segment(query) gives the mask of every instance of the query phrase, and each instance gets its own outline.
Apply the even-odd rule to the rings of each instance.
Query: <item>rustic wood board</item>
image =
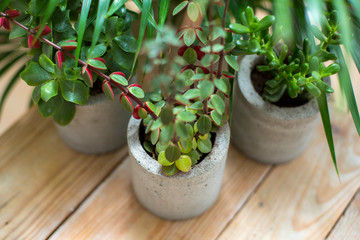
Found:
[[[127,153],[126,148],[111,154],[99,156],[88,156],[75,152],[67,147],[58,136],[51,119],[42,119],[37,110],[33,109],[0,138],[0,239],[43,239],[49,236],[78,206],[95,187],[115,169]]]
[[[360,239],[360,192],[358,192],[351,203],[347,210],[346,209],[345,214],[344,214],[336,225],[327,239],[330,240],[346,239],[347,240],[356,240]]]
[[[311,145],[301,157],[290,163],[274,167],[255,193],[239,213],[220,235],[219,239],[324,239],[335,224],[337,220],[353,197],[360,185],[360,141],[350,117],[334,114],[332,121],[339,167],[342,183],[340,183],[333,167],[321,124],[318,127]]]
[[[225,175],[223,182],[223,187],[218,200],[212,208],[200,217],[191,220],[183,221],[166,221],[154,216],[144,209],[137,201],[132,191],[131,186],[128,159],[109,177],[59,229],[50,239],[137,239],[135,240],[147,239],[214,239],[234,216],[264,177],[270,168],[270,166],[259,164],[246,159],[232,148],[230,148]]]

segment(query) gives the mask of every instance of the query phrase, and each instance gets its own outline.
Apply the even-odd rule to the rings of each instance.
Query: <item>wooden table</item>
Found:
[[[357,134],[349,116],[345,116],[340,113],[332,114],[333,127],[341,179],[340,183],[332,164],[320,121],[314,137],[307,151],[297,159],[287,164],[272,166],[256,163],[244,157],[232,147],[229,152],[227,166],[220,197],[214,206],[200,217],[186,221],[166,221],[152,215],[137,202],[132,191],[129,173],[129,162],[126,148],[110,154],[99,156],[88,156],[80,154],[70,149],[60,140],[50,119],[42,119],[36,110],[32,110],[0,138],[0,239],[119,239],[296,239],[360,239],[360,139]]]

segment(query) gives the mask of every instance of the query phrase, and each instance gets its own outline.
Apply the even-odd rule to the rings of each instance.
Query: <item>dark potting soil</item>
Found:
[[[256,92],[261,96],[263,95],[266,81],[270,80],[274,78],[273,74],[270,73],[272,72],[259,72],[256,67],[252,70],[251,75],[251,81],[253,85]],[[291,98],[288,94],[286,90],[283,95],[278,102],[275,103],[271,103],[279,107],[295,107],[300,106],[305,104],[309,101],[307,97],[305,96],[300,96],[296,98]]]
[[[94,87],[90,88],[90,96],[94,96],[100,94],[102,94],[102,81],[98,81],[100,80],[96,81],[95,81],[93,86]]]

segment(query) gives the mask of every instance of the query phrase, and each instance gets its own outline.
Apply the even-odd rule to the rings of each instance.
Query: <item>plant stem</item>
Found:
[[[121,90],[124,94],[128,96],[148,112],[152,117],[155,120],[159,117],[146,106],[144,102],[129,92],[129,90],[125,87],[121,85],[113,80],[107,75],[99,71],[80,59],[78,59],[78,63],[90,69],[96,74],[101,77],[108,81],[115,86]],[[57,50],[61,51],[62,52],[71,58],[75,60],[75,56],[73,55],[69,52],[65,50],[60,46],[59,46],[47,39],[43,37],[39,37],[42,41],[50,45]],[[18,26],[29,32],[30,34],[35,35],[36,35],[36,31],[27,27],[19,22],[7,16],[8,15],[0,11],[0,16],[8,18],[11,21]]]

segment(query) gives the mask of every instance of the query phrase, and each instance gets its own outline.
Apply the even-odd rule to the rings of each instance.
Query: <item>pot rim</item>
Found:
[[[136,119],[132,116],[129,122],[127,134],[128,146],[130,152],[139,165],[146,171],[151,173],[159,177],[171,179],[190,179],[196,177],[205,173],[218,165],[224,159],[223,156],[227,154],[230,141],[230,131],[229,124],[227,123],[217,131],[216,138],[213,147],[211,151],[200,163],[193,166],[189,172],[180,172],[172,176],[167,176],[162,173],[161,169],[162,165],[158,163],[159,162],[149,156],[142,146],[140,142],[139,133],[139,128],[141,121]]]
[[[310,118],[315,116],[319,112],[317,102],[315,98],[313,98],[305,104],[295,107],[280,107],[265,101],[262,98],[255,90],[251,81],[251,72],[255,66],[263,61],[263,56],[253,55],[248,55],[243,58],[240,64],[240,68],[238,74],[237,80],[238,86],[242,94],[248,103],[260,111],[276,119],[293,120]]]

